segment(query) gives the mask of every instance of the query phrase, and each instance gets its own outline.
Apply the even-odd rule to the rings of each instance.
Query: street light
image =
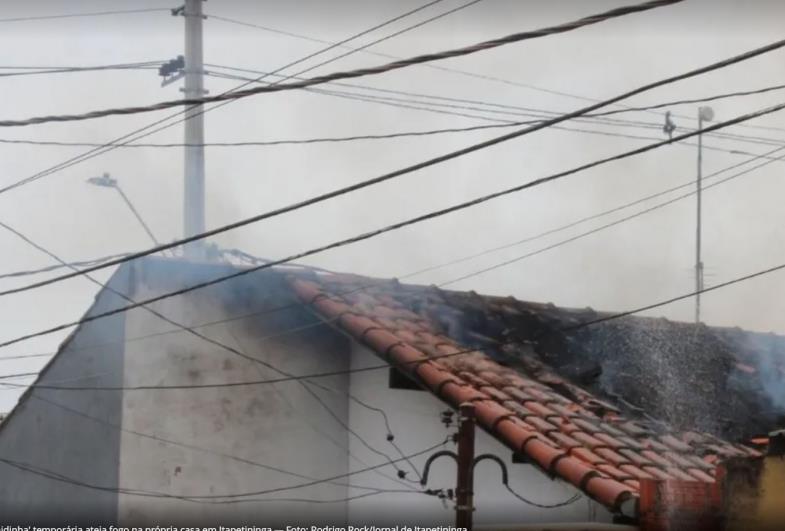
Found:
[[[704,121],[710,121],[714,119],[714,112],[712,108],[707,106],[701,106],[698,110],[698,146],[696,190],[697,206],[696,245],[695,282],[695,322],[700,323],[700,296],[704,286],[703,277],[704,267],[701,255],[701,240],[702,232],[701,228],[702,212],[702,131]]]
[[[118,192],[133,214],[156,246],[161,245],[136,209],[120,187],[116,179],[112,178],[109,173],[104,172],[102,176],[87,178],[86,183],[101,187],[112,188]]]

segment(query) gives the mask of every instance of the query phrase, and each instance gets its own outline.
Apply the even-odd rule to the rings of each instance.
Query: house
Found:
[[[589,309],[575,309],[291,266],[253,272],[126,311],[113,310],[242,270],[238,265],[148,258],[121,266],[97,297],[88,313],[0,427],[0,514],[14,522],[140,525],[174,524],[283,526],[301,524],[452,525],[455,463],[443,459],[432,462],[425,487],[419,481],[426,461],[439,450],[454,449],[455,417],[448,412],[472,402],[479,427],[474,453],[498,456],[509,476],[507,486],[497,462],[480,462],[474,472],[474,521],[480,527],[552,522],[606,525],[617,523],[665,528],[661,515],[694,511],[700,519],[718,510],[717,491],[725,485],[723,461],[763,462],[767,434],[781,424],[785,408],[781,384],[785,369],[785,337],[633,316],[596,322],[612,316]]]

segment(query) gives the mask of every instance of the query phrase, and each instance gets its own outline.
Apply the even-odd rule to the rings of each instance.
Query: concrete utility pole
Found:
[[[460,405],[459,429],[458,436],[456,502],[456,527],[471,530],[473,517],[473,482],[475,427],[475,406],[469,402]]]
[[[696,191],[697,205],[696,242],[695,285],[696,296],[695,297],[695,322],[700,324],[700,300],[701,296],[700,292],[704,287],[704,267],[701,254],[702,238],[702,133],[698,133],[698,147]],[[710,107],[705,106],[698,108],[698,131],[702,130],[704,121],[711,121],[714,117],[714,112]]]
[[[184,236],[189,237],[205,231],[205,176],[204,139],[203,105],[189,107],[190,110],[186,113],[184,163],[185,172],[184,181]],[[203,86],[203,19],[202,0],[185,0],[182,14],[185,21],[185,63],[184,72],[185,86],[183,90],[185,99],[201,97],[206,93]],[[202,240],[186,244],[185,251],[186,257],[198,259],[204,257],[204,246]]]

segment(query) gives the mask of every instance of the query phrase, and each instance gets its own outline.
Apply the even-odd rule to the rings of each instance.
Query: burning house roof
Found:
[[[482,296],[472,292],[455,292],[351,275],[294,273],[287,280],[302,301],[311,305],[322,318],[358,339],[452,406],[468,401],[475,402],[479,422],[488,432],[550,474],[570,482],[610,509],[629,514],[639,495],[641,480],[677,480],[713,483],[717,461],[727,458],[761,455],[740,442],[773,429],[785,407],[765,374],[781,376],[785,365],[785,338],[733,329],[722,329],[650,318],[628,317],[581,329],[573,326],[603,316],[590,309],[569,309],[499,297]]]

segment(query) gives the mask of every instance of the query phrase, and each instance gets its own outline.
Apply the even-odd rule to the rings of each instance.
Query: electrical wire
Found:
[[[89,260],[65,263],[65,265],[59,263],[35,269],[19,271],[8,273],[0,274],[0,280],[4,279],[22,277],[36,275],[57,270],[64,268],[89,266],[94,265],[101,264],[114,259],[121,258],[129,256],[130,253],[119,253]]]
[[[542,119],[561,114],[560,112],[464,98],[460,98],[375,87],[353,83],[334,82],[329,85],[402,96],[420,98],[463,104],[469,104],[473,106],[438,104],[449,108],[493,113],[514,114]],[[591,113],[575,120],[580,122],[610,124],[623,126],[638,127],[661,130],[662,125],[658,123],[612,119],[607,118],[607,116],[630,112],[650,111],[666,107],[714,101],[729,98],[763,94],[784,89],[785,85],[775,85],[757,89],[738,91],[701,98],[682,99],[653,105],[633,107],[628,105],[623,108]],[[714,133],[709,136],[720,136],[753,143],[784,144],[783,140],[734,134],[733,135]],[[349,97],[379,98],[378,96],[321,89],[304,89],[311,92],[332,95],[340,95]],[[207,63],[209,67],[256,74],[265,74],[265,72],[251,69],[231,67]],[[235,77],[208,71],[206,75],[219,76],[253,82],[248,78],[239,76]],[[427,104],[409,99],[403,100],[388,97],[387,102]],[[495,108],[493,109],[477,108],[477,105]],[[437,105],[431,101],[428,105]],[[466,115],[476,119],[477,116]],[[524,111],[514,113],[508,111]]]
[[[22,359],[42,357],[53,357],[56,353],[54,352],[48,352],[46,353],[28,354],[12,356],[6,356],[0,357],[0,362],[10,360]]]
[[[441,283],[437,286],[444,287],[495,270],[556,248],[626,222],[670,205],[682,200],[696,195],[697,191],[691,191],[629,215],[547,246],[463,275]],[[573,223],[555,230],[551,230],[531,238],[485,250],[471,255],[459,258],[441,266],[437,266],[418,271],[417,274],[440,267],[451,265],[484,255],[544,236],[574,226],[578,223]],[[770,159],[757,165],[727,177],[702,188],[705,191],[758,169],[771,163],[785,159],[785,154],[774,159]],[[643,199],[644,200],[663,195],[668,192],[677,190],[690,185],[694,185],[694,181],[653,195]],[[710,175],[714,176],[729,169],[727,168]],[[620,210],[616,208],[599,215]],[[771,153],[785,149],[784,146],[771,152]],[[594,219],[599,216],[594,215],[587,219]],[[642,200],[636,200],[632,204],[640,203]]]
[[[515,258],[469,274],[440,283],[437,287],[443,287],[477,275],[542,253],[548,251],[593,234],[659,209],[695,194],[697,192],[690,192],[631,215],[601,226],[548,246],[536,250]],[[705,187],[704,192],[712,188],[762,167],[774,161],[769,160],[760,164],[711,184]],[[554,232],[574,225],[575,223],[546,232],[531,238],[503,246],[483,251],[470,256],[470,258],[484,255],[502,248],[506,248],[523,242],[527,242]],[[594,216],[593,215],[592,219],[608,213],[617,211],[622,208],[647,200],[684,187],[685,185],[679,186],[647,197],[628,204]],[[419,274],[424,271],[429,271],[439,267],[445,267],[465,260],[465,257],[443,264],[418,271],[399,277],[402,279]],[[384,417],[388,432],[388,438],[392,433],[386,414],[383,410],[379,410]],[[247,382],[248,385],[254,385],[264,383],[264,381],[259,381],[255,382]],[[721,172],[716,172],[706,177],[707,180]],[[235,384],[217,384],[223,386],[232,386]],[[375,408],[359,402],[370,409]],[[771,151],[781,151],[785,147]],[[383,368],[389,365],[378,366]],[[98,375],[91,375],[88,377],[93,377]],[[686,183],[690,185],[694,183]],[[210,388],[209,384],[205,384]]]
[[[497,77],[432,63],[420,65],[425,68],[442,71],[467,77],[523,88],[554,95],[586,101],[601,101],[597,98],[593,98],[576,94]],[[262,30],[267,32],[322,44],[335,44],[331,41],[272,27],[211,14],[207,14],[208,18],[228,23]],[[364,49],[363,53],[389,59],[402,59],[398,56],[369,49]],[[782,127],[750,124],[740,124],[741,127],[778,131],[785,131]],[[695,120],[696,117],[676,114],[672,116],[684,119]],[[632,108],[622,104],[615,104],[621,108]],[[353,49],[349,46],[341,45],[342,48]],[[653,112],[651,109],[645,112]]]
[[[70,478],[57,473],[16,461],[0,457],[0,462],[18,469],[51,479],[95,490],[115,492],[139,496],[161,498],[174,498],[189,501],[215,500],[215,503],[231,503],[231,500],[278,493],[309,487],[322,484],[356,475],[387,466],[389,463],[383,463],[321,479],[301,483],[293,485],[242,493],[213,494],[178,496],[165,493],[101,486]],[[429,453],[445,444],[446,440],[418,452],[407,455],[409,459]],[[405,460],[402,458],[395,461],[399,462]]]
[[[84,269],[79,273],[67,274],[17,288],[0,291],[0,296],[20,292],[61,281],[87,272],[91,272],[195,241],[266,219],[297,210],[414,172],[557,124],[649,90],[728,66],[785,46],[785,39],[688,72],[650,83],[603,101],[536,124],[529,127],[486,140],[346,187],[335,190],[192,236],[134,253],[127,257]],[[478,204],[548,182],[612,161],[635,155],[698,135],[713,131],[781,110],[785,105],[781,104],[711,125],[700,130],[685,133],[668,140],[652,144],[581,166],[465,203],[380,229],[376,231],[337,242],[250,269],[236,275],[246,274],[254,271],[374,237],[380,234]],[[230,275],[221,279],[234,278]],[[185,291],[197,289],[193,287]]]
[[[30,183],[52,174],[109,152],[117,148],[117,143],[128,144],[169,128],[193,118],[229,104],[234,100],[230,100],[206,109],[196,105],[170,115],[116,138],[103,146],[94,148],[4,187],[0,188],[0,194]],[[409,16],[438,3],[444,0],[432,0],[429,2],[353,35],[336,43],[332,43],[323,48],[275,69],[272,73],[275,74],[327,52],[344,44]],[[251,83],[245,82],[223,93],[225,94],[240,89]],[[355,49],[359,51],[375,43],[371,42]],[[295,73],[299,75],[308,72],[310,68]],[[261,81],[265,76],[261,76],[254,81]],[[174,117],[176,121],[169,121]]]
[[[12,77],[47,74],[75,73],[110,70],[140,70],[155,69],[164,62],[162,61],[150,61],[146,62],[118,64],[110,65],[88,66],[72,66],[52,67],[33,69],[29,69],[21,67],[15,68],[20,71],[8,72],[0,72],[0,77]]]
[[[37,376],[39,372],[28,372],[26,373],[20,373],[12,374],[0,375],[0,379],[17,378],[24,377]]]
[[[695,194],[691,192],[658,204],[644,210],[569,238],[518,257],[472,273],[440,283],[438,287],[442,287],[493,269],[537,255],[630,220],[659,209]],[[439,265],[416,271],[400,277],[402,280],[437,268],[444,267],[495,251],[528,242],[574,226],[579,223],[612,213],[647,200],[661,196],[694,184],[690,181],[686,183],[637,200],[615,208],[539,234],[532,237],[499,247],[489,249]],[[764,162],[708,185],[703,189],[708,190],[724,183],[749,173],[784,157],[784,155],[775,159],[768,159]],[[781,147],[744,162],[736,164],[710,174],[705,177],[707,181],[720,174],[762,157],[782,151],[785,147]],[[369,285],[353,289],[339,295],[344,295],[373,286]],[[382,411],[390,435],[391,430],[385,413]],[[271,309],[275,312],[298,304]],[[298,332],[311,325],[304,327],[299,327],[290,331]],[[264,382],[248,382],[249,386]],[[249,316],[241,316],[232,319],[245,318]],[[381,365],[382,369],[388,365]],[[306,305],[300,302],[300,306]],[[89,375],[93,377],[98,375]]]
[[[693,180],[684,183],[616,207],[543,232],[527,238],[458,258],[451,261],[422,269],[403,275],[398,279],[404,279],[437,269],[463,262],[467,260],[532,241],[567,229],[587,221],[593,220],[641,203],[693,185]],[[695,194],[693,192],[675,198],[599,227],[526,254],[465,276],[452,279],[438,285],[442,287],[481,273],[533,256],[569,243],[661,208]],[[781,147],[756,156],[751,159],[723,168],[704,177],[704,181],[708,181],[716,176],[758,159],[764,157],[767,161],[706,186],[707,190],[781,159],[782,157],[773,158],[769,157],[785,147]],[[252,313],[202,324],[198,327],[214,325],[267,313],[271,310]],[[276,337],[290,333],[296,333],[315,325],[306,325],[272,335]],[[242,253],[251,264],[265,263],[269,261]],[[175,330],[132,338],[123,342],[147,338],[153,335],[169,334],[179,330]],[[388,438],[392,433],[386,414],[383,410],[377,410],[383,415],[388,432]],[[295,306],[305,306],[304,302],[271,309],[277,311]],[[349,397],[370,410],[374,408],[358,400],[354,397]],[[97,377],[101,374],[92,374],[85,377]],[[96,345],[84,348],[97,348]],[[320,321],[316,327],[325,323]],[[273,336],[264,336],[263,340]],[[50,353],[42,355],[54,355]]]
[[[251,503],[270,502],[339,503],[380,494],[397,493],[402,493],[432,495],[437,495],[426,491],[413,491],[394,489],[384,489],[378,488],[371,492],[343,498],[330,500],[317,500],[297,498],[277,498],[261,499],[232,496],[227,500],[204,499],[188,496],[174,495],[162,492],[134,489],[100,486],[74,479],[70,477],[41,468],[17,461],[4,458],[0,458],[0,462],[22,471],[57,481],[89,489],[141,497],[175,499],[188,502],[207,504],[228,504]],[[326,481],[322,483],[332,483]]]
[[[174,320],[143,303],[140,307],[154,316],[188,333],[205,342],[218,347],[232,354],[272,370],[284,376],[292,376],[292,374],[277,367],[273,364],[245,353],[240,350],[212,338]],[[324,410],[344,429],[370,451],[385,458],[398,470],[388,455],[374,447],[337,415],[323,399],[304,382],[297,380],[306,392],[311,395]],[[66,265],[65,261],[55,254],[34,241],[16,229],[0,220],[0,226],[13,234],[28,244],[61,264]],[[84,278],[96,285],[116,295],[131,304],[136,304],[135,300],[107,284],[101,282],[88,274],[84,274]],[[318,385],[323,389],[334,392],[339,392],[331,388]],[[353,398],[349,392],[341,392],[348,397]],[[74,271],[79,272],[77,268],[71,267]]]
[[[359,399],[349,392],[321,385],[314,382],[304,380],[299,382],[313,398],[319,399],[305,384],[311,385],[319,389],[344,396],[361,406],[373,412],[381,415],[388,430],[388,441],[391,433],[391,429],[387,415],[383,409],[374,407]],[[333,443],[336,447],[345,452],[347,456],[366,466],[365,462],[352,453],[350,449],[345,447],[331,436],[312,423],[304,416],[304,422],[317,434]],[[359,440],[374,453],[389,459],[388,455],[372,447],[356,433],[337,415],[330,414],[345,431]],[[406,473],[394,465],[399,478],[390,477],[380,471],[375,472],[381,476],[401,484],[400,479],[406,480]],[[276,386],[272,386],[273,391],[288,405],[296,415],[297,409]],[[228,327],[226,328],[240,349],[245,351],[239,337]],[[264,376],[259,365],[254,366],[260,376]],[[325,403],[323,407],[327,408]]]
[[[53,15],[33,16],[9,18],[0,19],[0,23],[48,20],[70,18],[92,17],[101,16],[125,14],[131,14],[157,12],[170,12],[171,10],[167,8],[146,8],[144,9],[134,9],[107,11],[78,13]]]
[[[565,501],[553,504],[541,504],[528,499],[515,492],[510,486],[506,484],[504,486],[508,492],[514,496],[514,497],[528,505],[539,508],[549,509],[567,506],[577,501],[583,497],[582,493],[577,493],[566,500]]]
[[[496,118],[450,110],[446,110],[433,107],[467,108],[482,112],[502,113],[502,111],[490,111],[485,109],[436,103],[361,95],[342,91],[331,91],[315,89],[305,89],[315,93],[355,100],[381,104],[401,108],[451,115],[496,122],[493,124],[441,130],[419,133],[411,136],[424,136],[444,132],[463,132],[531,124],[539,124],[543,122],[542,118],[532,120],[520,121],[517,117],[513,120]],[[659,137],[644,136],[631,134],[553,125],[553,129],[590,134],[640,140],[659,140]],[[346,137],[335,139],[324,139],[326,141],[339,141],[390,138],[395,138],[408,135],[401,134],[375,135]],[[734,135],[734,139],[754,143],[769,145],[785,145],[785,141],[769,139],[765,142],[756,138]],[[740,150],[718,147],[703,143],[703,149],[738,155],[748,155],[751,153]],[[301,141],[274,141],[267,143],[261,142],[256,145],[305,144],[321,142],[323,139],[308,139]],[[249,79],[239,76],[218,76],[230,79]],[[686,142],[676,144],[682,146],[694,146],[697,144]],[[603,113],[593,113],[585,115],[594,117],[603,115]],[[604,122],[587,121],[587,123],[595,123],[605,125],[611,125]],[[640,125],[631,122],[628,126],[635,127]],[[583,123],[585,119],[581,118],[574,121]],[[710,133],[705,136],[713,136],[719,133]],[[518,115],[527,113],[512,113]],[[453,98],[443,98],[449,100]]]
[[[677,142],[705,131],[717,129],[784,109],[785,103],[714,124],[698,132],[685,133],[672,139],[648,145],[615,155],[584,164],[580,166],[460,203],[348,238],[297,253],[284,258],[218,277],[122,307],[88,316],[73,322],[63,324],[44,330],[28,334],[0,343],[0,348],[85,323],[127,311],[136,307],[180,295],[225,281],[333,249],[349,245],[412,225],[481,204],[492,200],[566,177],[609,162],[616,161],[653,150],[668,144],[673,141]],[[54,283],[66,277],[78,276],[106,267],[112,261],[102,265],[84,269],[74,273],[3,291],[0,295],[21,292],[40,286]],[[161,250],[172,244],[168,244],[140,253],[136,253],[121,261],[126,261],[147,254],[154,250]],[[222,232],[227,228],[223,227],[191,238],[193,240],[203,238],[206,234]],[[401,170],[388,175],[400,174]],[[339,193],[347,193],[345,188]],[[262,215],[269,217],[270,213]]]
[[[421,55],[381,65],[334,73],[294,82],[254,87],[216,95],[165,101],[150,105],[97,110],[79,114],[39,116],[20,120],[0,120],[0,127],[16,127],[53,122],[67,122],[94,119],[108,116],[137,114],[184,106],[200,105],[244,98],[253,95],[306,88],[338,80],[355,78],[386,73],[418,64],[464,56],[510,44],[570,31],[618,17],[678,3],[684,0],[651,0],[645,3],[617,8],[598,14],[582,18],[578,20],[532,31],[521,32],[459,48]],[[777,48],[785,45],[784,40]]]
[[[31,397],[41,402],[51,405],[78,417],[85,418],[94,422],[108,427],[116,431],[127,433],[143,438],[170,445],[234,461],[244,465],[248,465],[306,480],[314,480],[318,478],[293,472],[285,469],[229,454],[204,448],[193,444],[173,440],[155,435],[124,428],[120,425],[89,414],[36,394],[32,392]],[[356,484],[335,482],[334,484],[351,488],[367,490],[375,490],[375,488]]]
[[[419,66],[472,78],[499,83],[505,85],[519,87],[554,95],[586,101],[602,101],[598,98],[594,98],[558,90],[551,89],[530,84],[464,70],[437,64],[424,64]],[[208,18],[217,20],[232,24],[258,29],[268,32],[322,44],[331,44],[331,41],[280,29],[221,16],[207,14]],[[361,51],[367,54],[385,58],[399,60],[400,56],[367,49]],[[778,131],[785,131],[785,129],[779,127],[750,124],[740,124],[741,127]],[[653,109],[637,108],[621,104],[614,104],[625,111],[632,110],[638,110],[653,113]],[[674,117],[691,120],[695,120],[696,117],[677,114],[673,114]],[[353,49],[346,45],[341,45],[342,48]]]
[[[254,381],[185,385],[131,386],[60,386],[44,384],[34,384],[29,387],[40,389],[46,389],[64,391],[101,391],[120,392],[171,389],[191,389],[231,387],[272,384],[301,379],[311,379],[366,372],[391,368],[390,364],[386,363],[380,365],[295,376]],[[617,313],[611,313],[599,318],[555,329],[554,332],[568,332],[623,318],[664,306],[702,294],[721,289],[725,287],[770,274],[785,269],[785,262],[778,265],[704,288],[629,310]],[[431,356],[423,360],[416,360],[397,363],[398,367],[427,363],[441,359],[477,352],[477,348],[469,348],[446,354]],[[520,344],[523,340],[514,338],[506,340],[493,342],[497,346]],[[20,387],[27,387],[23,385],[3,382],[0,385]]]

